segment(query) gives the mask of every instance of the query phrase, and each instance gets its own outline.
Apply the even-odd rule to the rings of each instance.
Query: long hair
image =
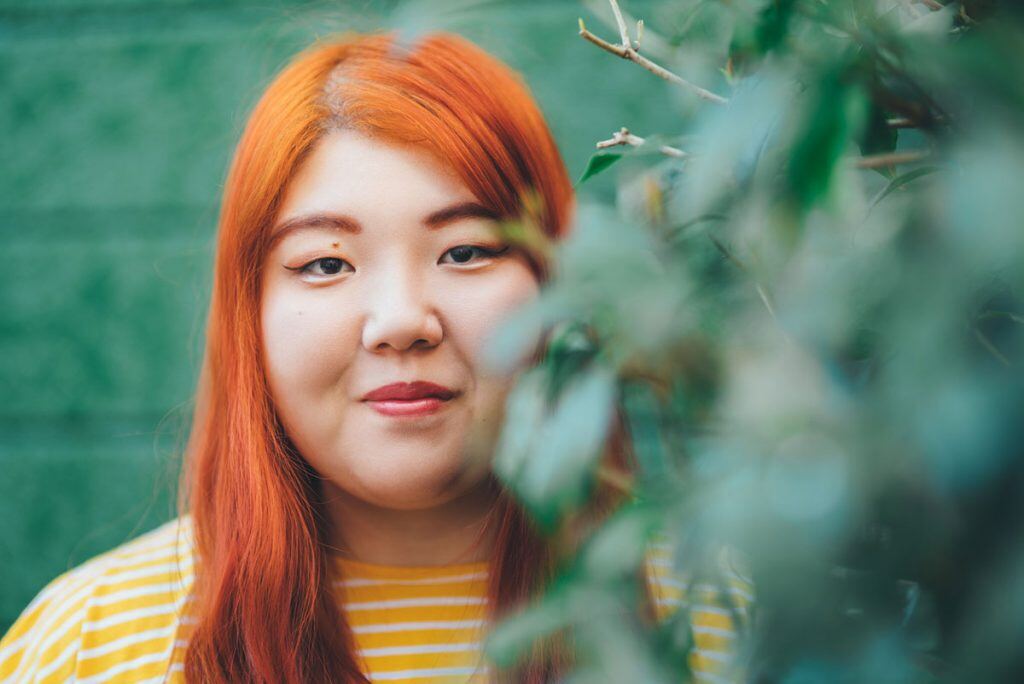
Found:
[[[485,206],[507,220],[521,217],[525,196],[537,198],[536,222],[546,235],[557,240],[567,234],[573,196],[565,166],[538,107],[517,74],[463,38],[444,33],[429,35],[412,48],[403,48],[391,34],[347,35],[319,42],[297,56],[271,83],[255,107],[240,140],[224,187],[205,351],[179,504],[192,518],[198,560],[192,611],[196,622],[185,658],[185,675],[190,681],[269,682],[363,681],[350,632],[332,593],[328,556],[324,549],[325,512],[317,508],[315,474],[290,444],[277,419],[263,368],[259,325],[260,265],[269,249],[268,231],[297,167],[325,132],[341,127],[428,150],[447,163]],[[522,603],[544,582],[549,562],[546,546],[520,508],[504,495],[499,496],[489,601],[496,616]],[[557,666],[527,663],[521,681],[545,681]]]

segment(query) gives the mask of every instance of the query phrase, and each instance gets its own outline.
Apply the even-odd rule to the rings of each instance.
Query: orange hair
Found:
[[[271,402],[263,365],[259,331],[260,270],[269,246],[268,233],[290,178],[324,132],[341,127],[428,150],[450,165],[478,200],[502,218],[516,219],[524,213],[524,196],[539,198],[538,224],[549,237],[559,239],[567,233],[573,195],[565,166],[543,118],[525,85],[514,72],[463,38],[433,33],[408,51],[400,48],[391,34],[349,35],[316,44],[296,57],[269,86],[252,113],[237,148],[224,189],[205,353],[179,506],[192,515],[198,560],[193,613],[197,622],[185,659],[185,677],[194,682],[363,682],[350,631],[334,600],[324,544],[324,512],[318,509],[314,473],[285,437]],[[517,505],[501,494],[491,574],[490,599],[496,615],[522,602],[544,581],[548,563],[545,545]],[[529,663],[522,680],[543,681],[553,672],[545,664]]]

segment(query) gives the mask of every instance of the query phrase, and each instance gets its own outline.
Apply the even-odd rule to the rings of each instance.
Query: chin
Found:
[[[463,462],[455,462],[446,467],[423,468],[423,463],[421,459],[418,463],[403,465],[393,463],[391,467],[375,469],[373,473],[359,473],[357,477],[336,482],[336,486],[367,503],[382,508],[399,511],[426,510],[442,506],[458,498],[476,487],[485,479],[485,475],[466,468]]]

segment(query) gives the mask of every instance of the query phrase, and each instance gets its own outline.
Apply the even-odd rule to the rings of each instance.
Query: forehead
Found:
[[[392,220],[407,215],[418,220],[425,214],[452,203],[477,199],[452,170],[425,150],[372,138],[351,130],[335,130],[324,135],[307,156],[290,182],[277,218],[277,224],[308,212],[329,211],[358,214],[361,221],[371,222],[375,219]]]

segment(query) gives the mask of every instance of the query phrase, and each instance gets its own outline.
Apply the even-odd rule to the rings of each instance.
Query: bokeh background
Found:
[[[413,34],[435,27],[458,31],[522,72],[545,112],[573,177],[578,179],[597,142],[627,122],[638,130],[662,130],[673,113],[651,102],[672,102],[682,97],[670,85],[583,42],[577,34],[577,16],[613,36],[607,4],[552,0],[485,2],[110,0],[0,0],[0,317],[0,633],[4,632],[40,588],[56,575],[173,517],[180,452],[186,438],[194,384],[200,362],[220,192],[231,154],[251,106],[288,57],[319,36],[342,30],[398,29]],[[612,173],[591,180],[580,191],[594,197],[615,193]]]

